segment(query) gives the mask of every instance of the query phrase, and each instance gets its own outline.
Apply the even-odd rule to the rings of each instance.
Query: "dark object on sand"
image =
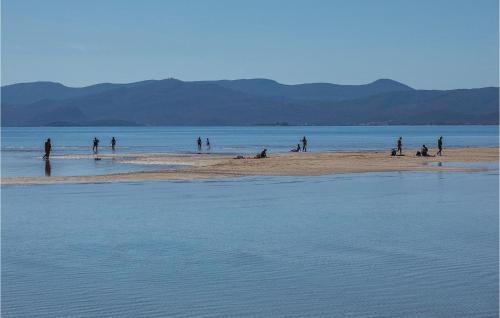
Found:
[[[297,148],[295,148],[289,151],[294,152],[300,152],[301,149],[300,144],[297,144]]]
[[[391,156],[396,156],[397,152],[397,149],[393,148],[391,150]]]
[[[244,159],[246,158],[242,155],[238,155],[233,159]]]
[[[261,153],[257,154],[255,158],[257,159],[266,158],[267,158],[267,149],[264,149]]]

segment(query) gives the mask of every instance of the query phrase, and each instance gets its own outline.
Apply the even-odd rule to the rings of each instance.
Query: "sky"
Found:
[[[439,89],[472,88],[499,85],[499,8],[497,0],[327,0],[289,1],[265,0],[214,0],[208,1],[130,0],[1,0],[1,85],[33,81],[57,81],[69,86],[84,86],[102,82],[124,83],[149,79],[177,78],[185,81],[199,80],[254,78],[269,78],[287,84],[326,82],[341,84],[365,84],[380,78],[390,78],[419,89]]]

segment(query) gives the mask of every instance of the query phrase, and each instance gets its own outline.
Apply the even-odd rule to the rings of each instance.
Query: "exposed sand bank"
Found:
[[[444,155],[437,157],[415,157],[416,149],[407,149],[404,156],[391,157],[388,151],[347,151],[343,152],[271,153],[269,158],[261,159],[253,159],[251,155],[245,155],[245,159],[234,159],[235,154],[175,154],[155,153],[133,154],[114,154],[100,155],[101,158],[116,158],[125,163],[146,164],[168,164],[181,165],[179,169],[121,173],[105,175],[86,176],[22,177],[5,177],[1,179],[1,184],[25,184],[107,182],[142,180],[175,180],[198,179],[233,177],[259,175],[280,176],[312,176],[341,173],[379,172],[394,171],[471,171],[484,170],[485,168],[466,166],[446,166],[438,166],[437,162],[464,162],[468,163],[481,162],[499,162],[499,147],[470,148],[450,148],[443,151]],[[56,159],[93,159],[93,155],[73,155],[59,157]]]

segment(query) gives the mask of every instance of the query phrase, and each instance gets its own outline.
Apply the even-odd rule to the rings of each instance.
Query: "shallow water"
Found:
[[[432,152],[439,135],[444,137],[445,147],[460,146],[498,146],[498,126],[416,126],[314,127],[263,127],[66,127],[2,128],[2,176],[33,176],[45,174],[45,164],[41,158],[43,154],[43,141],[50,137],[53,142],[53,158],[51,162],[51,175],[90,175],[129,171],[136,171],[160,168],[143,165],[125,165],[118,160],[102,160],[97,162],[92,159],[62,160],[58,156],[70,154],[91,154],[91,140],[96,136],[101,140],[101,153],[111,153],[109,145],[112,135],[118,139],[117,153],[166,152],[191,153],[196,151],[195,141],[199,137],[211,139],[211,152],[238,153],[256,153],[266,147],[270,153],[288,151],[296,146],[303,135],[308,136],[310,151],[320,151],[357,149],[388,149],[393,148],[397,137],[403,136],[403,146],[409,148],[415,148],[427,143]],[[203,151],[207,151],[205,145]]]
[[[149,182],[102,184],[2,186],[2,317],[305,317],[498,317],[498,234],[498,171],[478,172],[418,172],[350,174],[316,177],[254,177],[205,181]]]

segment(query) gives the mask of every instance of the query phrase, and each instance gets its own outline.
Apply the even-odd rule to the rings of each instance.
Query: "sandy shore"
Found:
[[[312,176],[341,173],[382,172],[393,171],[474,171],[486,169],[479,167],[472,167],[466,164],[450,166],[444,163],[449,162],[463,163],[486,162],[499,162],[499,148],[474,148],[456,148],[444,149],[444,156],[434,157],[415,157],[416,149],[407,150],[404,156],[391,157],[388,151],[347,151],[343,152],[271,153],[269,158],[263,159],[253,159],[251,155],[246,155],[244,159],[234,159],[235,155],[223,154],[172,154],[158,153],[102,155],[103,160],[114,157],[124,163],[141,164],[180,164],[180,168],[173,170],[160,170],[140,172],[119,173],[106,175],[85,176],[23,177],[5,177],[1,179],[2,184],[83,183],[128,181],[139,180],[176,180],[199,179],[264,175],[271,176]],[[60,156],[54,160],[65,159],[94,159],[91,155]],[[440,161],[443,165],[439,166]]]

